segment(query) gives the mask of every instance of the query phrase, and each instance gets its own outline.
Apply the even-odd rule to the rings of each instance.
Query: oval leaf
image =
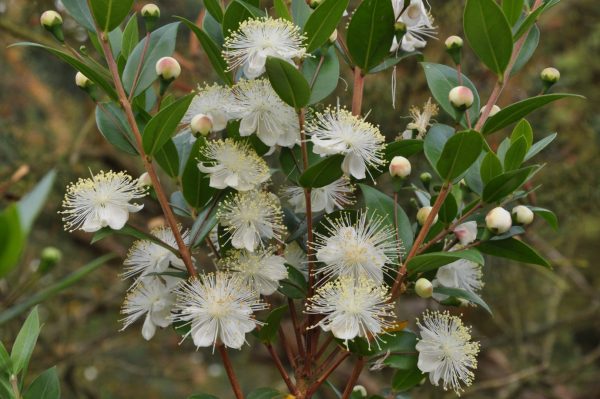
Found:
[[[494,256],[501,257],[522,262],[540,265],[546,267],[550,267],[548,261],[541,256],[531,247],[520,240],[513,238],[507,238],[509,239],[502,240],[486,241],[481,243],[477,248],[483,253]]]
[[[507,196],[520,187],[526,182],[533,171],[537,169],[537,166],[531,166],[504,173],[492,179],[485,185],[482,196],[483,201],[489,203],[496,202]]]
[[[300,71],[297,70],[295,66],[284,60],[272,57],[268,57],[266,63],[266,72],[273,88],[280,98],[286,103],[298,110],[308,104],[310,97],[311,91],[308,83]]]
[[[343,173],[341,169],[341,166],[344,156],[340,154],[336,154],[322,159],[307,169],[299,178],[300,185],[304,187],[316,188],[325,186],[333,182],[341,177]]]
[[[327,42],[330,36],[336,28],[342,16],[348,5],[349,0],[325,0],[315,9],[306,22],[304,26],[304,33],[307,38],[306,45],[307,52],[311,53]]]
[[[104,32],[109,32],[116,28],[123,21],[124,21],[132,7],[134,0],[90,0],[91,10],[94,17],[100,29]]]
[[[143,146],[147,155],[153,155],[159,151],[171,137],[187,110],[194,96],[194,92],[186,96],[179,99],[163,109],[150,120],[146,126],[143,133]]]
[[[437,163],[436,168],[441,177],[447,181],[451,181],[462,175],[477,159],[481,152],[483,145],[483,140],[481,134],[472,130],[470,131],[458,132],[449,139],[444,146],[440,159]]]
[[[409,260],[407,264],[407,269],[410,275],[413,275],[417,273],[421,273],[438,269],[440,267],[462,259],[465,259],[476,263],[482,265],[484,264],[484,259],[480,252],[474,249],[468,249],[466,250],[448,252],[438,252],[428,253],[416,256]]]

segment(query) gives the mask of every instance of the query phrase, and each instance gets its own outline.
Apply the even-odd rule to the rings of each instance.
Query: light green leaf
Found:
[[[483,159],[481,164],[480,171],[481,178],[483,183],[486,184],[491,180],[502,173],[503,169],[502,164],[499,158],[492,152],[488,152]]]
[[[5,276],[15,267],[19,260],[25,245],[26,236],[21,229],[21,224],[19,220],[19,213],[16,204],[12,204],[0,212],[0,278]]]
[[[134,0],[90,0],[91,10],[94,17],[100,29],[105,32],[109,32],[115,29],[127,16],[133,4]]]
[[[524,160],[527,150],[527,141],[525,137],[521,136],[515,141],[511,145],[507,151],[504,160],[504,170],[508,172],[508,171],[515,170],[520,167]]]
[[[337,87],[339,81],[340,71],[339,61],[334,47],[332,46],[326,50],[322,63],[321,62],[321,56],[319,50],[315,56],[308,58],[303,61],[302,72],[307,82],[312,83],[310,98],[308,104],[314,104],[323,100],[333,92]],[[318,64],[321,64],[320,69]],[[315,79],[315,72],[317,75]]]
[[[123,32],[121,50],[121,52],[126,59],[132,52],[139,41],[139,29],[137,19],[137,14],[133,14],[130,19],[125,28]]]
[[[274,0],[274,6],[276,14],[278,17],[289,21],[292,21],[292,16],[291,16],[287,5],[285,1],[286,0]]]
[[[510,76],[515,74],[524,67],[531,58],[535,52],[538,46],[540,37],[540,30],[535,24],[529,32],[525,41],[510,72]]]
[[[78,23],[89,31],[95,32],[94,21],[88,6],[87,0],[62,0],[61,2],[67,11]]]
[[[98,103],[95,112],[96,123],[99,130],[106,140],[120,150],[131,155],[137,155],[136,142],[123,110],[115,103],[109,102],[107,103]]]
[[[19,214],[19,219],[21,226],[21,230],[23,234],[27,235],[30,231],[34,221],[41,211],[52,188],[56,175],[56,171],[50,170],[36,186],[17,203],[17,207]]]
[[[532,146],[533,142],[533,131],[531,126],[527,120],[522,119],[514,128],[510,138],[511,144],[521,137],[525,138],[527,145],[527,151]]]
[[[298,27],[303,28],[305,24],[312,12],[312,10],[307,4],[306,0],[292,0],[291,5],[292,15],[293,21]]]
[[[39,317],[37,307],[35,307],[30,313],[20,330],[13,345],[11,353],[11,361],[13,366],[12,373],[17,374],[21,372],[28,364],[38,338],[40,328]]]
[[[319,5],[309,17],[304,26],[304,33],[307,38],[306,43],[307,52],[311,53],[327,42],[330,36],[336,28],[342,16],[348,5],[348,0],[325,0]]]
[[[550,135],[533,144],[525,157],[525,161],[529,160],[540,152],[546,147],[557,137],[557,133],[554,133]]]
[[[45,371],[36,378],[25,392],[23,396],[24,399],[60,399],[60,384],[56,368],[56,366]]]

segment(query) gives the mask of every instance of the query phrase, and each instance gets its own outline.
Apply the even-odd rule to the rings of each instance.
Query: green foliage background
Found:
[[[600,117],[598,113],[600,73],[600,11],[595,0],[565,0],[541,20],[542,41],[531,62],[512,79],[500,102],[501,106],[540,92],[539,70],[555,65],[563,75],[555,90],[585,94],[587,101],[560,101],[534,114],[531,119],[537,139],[557,130],[560,136],[542,155],[549,164],[533,181],[544,186],[537,195],[537,205],[553,208],[560,219],[559,233],[539,222],[528,236],[555,267],[556,274],[535,266],[495,260],[486,263],[483,297],[494,310],[494,319],[480,310],[464,309],[466,321],[474,325],[474,336],[481,340],[483,347],[475,385],[462,396],[476,398],[591,398],[600,396],[600,272],[596,264],[600,230]],[[73,83],[74,71],[44,52],[5,47],[22,39],[45,43],[52,40],[38,25],[38,15],[55,4],[49,1],[0,1],[0,184],[8,180],[17,167],[28,164],[31,172],[3,193],[0,208],[28,191],[51,167],[59,170],[55,188],[30,237],[29,246],[20,268],[7,280],[0,280],[0,310],[43,288],[101,254],[112,251],[124,256],[130,239],[117,236],[90,246],[88,235],[63,233],[58,210],[66,183],[87,174],[89,169],[127,169],[133,176],[142,173],[141,166],[108,145],[96,131],[92,103]],[[223,370],[209,350],[196,352],[189,341],[179,346],[176,334],[160,333],[149,343],[143,342],[137,325],[119,334],[119,310],[126,287],[119,277],[121,265],[115,260],[80,283],[39,307],[40,317],[45,324],[30,367],[32,376],[56,363],[62,380],[63,398],[180,398],[202,390],[226,398],[231,395]],[[410,105],[422,105],[429,96],[422,68],[413,59],[398,66],[395,110],[392,106],[391,71],[366,81],[364,110],[371,109],[370,120],[380,122],[382,131],[392,138],[405,128]],[[432,12],[440,29],[440,41],[431,41],[425,51],[426,61],[449,63],[442,46],[445,36],[461,33],[462,1],[431,0]],[[183,79],[176,81],[181,93],[212,77],[207,59],[187,30],[180,29],[178,55],[184,68]],[[236,365],[244,387],[270,386],[278,380],[263,349],[257,347],[254,354],[249,349],[235,355]],[[30,270],[44,246],[53,245],[63,250],[63,261],[39,280]],[[163,23],[169,22],[169,15],[180,15],[195,21],[201,8],[200,0],[160,1]],[[481,95],[487,98],[494,80],[474,58],[466,57],[462,70],[474,81],[487,83],[478,87]],[[405,300],[403,319],[413,320],[425,306],[421,299]],[[22,321],[16,319],[0,327],[0,339],[10,344]],[[412,393],[413,398],[453,397],[426,384]],[[86,41],[85,33],[65,19],[66,34],[72,42]],[[379,387],[380,373],[365,373],[360,382],[373,392]],[[138,224],[159,214],[159,209],[151,204],[137,218]],[[348,98],[345,82],[339,82],[337,96]],[[413,166],[414,171],[425,171],[426,164]],[[351,371],[342,369],[340,378]]]

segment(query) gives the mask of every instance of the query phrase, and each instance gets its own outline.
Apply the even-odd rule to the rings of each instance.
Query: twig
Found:
[[[345,352],[335,363],[319,376],[315,382],[308,388],[306,395],[309,399],[318,389],[329,377],[341,364],[342,362],[350,356],[350,352]]]
[[[288,388],[291,394],[297,395],[297,390],[289,375],[285,369],[278,355],[271,344],[266,344],[267,349],[273,360],[276,366]]]
[[[358,117],[361,113],[362,104],[364,88],[364,77],[360,68],[357,65],[354,69],[354,84],[353,88],[352,109],[352,114]]]
[[[358,379],[363,369],[365,363],[365,359],[361,356],[357,361],[350,377],[348,381],[345,389],[340,399],[347,399],[349,398]]]
[[[244,396],[232,366],[231,361],[228,355],[227,350],[224,345],[221,343],[216,346],[222,358],[223,364],[224,366],[236,398],[237,399],[244,399]]]

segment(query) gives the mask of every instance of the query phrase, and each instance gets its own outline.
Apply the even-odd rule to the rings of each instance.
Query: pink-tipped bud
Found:
[[[459,241],[461,245],[467,245],[475,241],[477,237],[477,223],[474,221],[470,221],[461,224],[455,227],[453,231],[456,237]]]
[[[75,76],[75,82],[78,87],[82,89],[87,89],[94,83],[82,73],[78,71]]]
[[[527,207],[522,205],[517,205],[512,210],[512,217],[514,221],[518,224],[525,225],[531,224],[534,219],[534,214],[532,210]]]
[[[192,133],[201,135],[206,136],[212,131],[213,127],[212,118],[209,116],[202,114],[196,114],[192,119],[190,123],[190,128]]]
[[[474,101],[474,96],[472,90],[465,86],[457,86],[450,90],[449,95],[449,100],[454,107],[459,110],[463,111],[471,107]]]
[[[432,296],[433,292],[433,286],[431,282],[427,279],[425,278],[420,278],[416,281],[415,286],[415,292],[419,297],[424,298],[429,298]]]
[[[500,107],[494,104],[491,109],[491,110],[488,115],[490,117],[491,117],[497,114],[501,109]],[[487,107],[487,106],[484,105],[481,109],[479,114],[483,114],[485,111]]]
[[[156,72],[160,77],[166,81],[170,81],[176,79],[181,74],[181,69],[180,65],[177,60],[171,57],[163,57],[157,61],[156,66]]]
[[[141,187],[150,187],[153,185],[150,176],[147,172],[145,172],[139,176],[138,181],[138,185]]]
[[[406,158],[401,156],[395,156],[390,163],[389,168],[389,172],[392,177],[396,177],[405,178],[409,176],[411,172],[411,165],[410,161]]]
[[[512,226],[512,220],[511,215],[508,211],[501,207],[496,207],[487,213],[485,220],[487,228],[495,234],[502,234],[508,231]]]
[[[548,68],[543,69],[541,73],[540,72],[540,77],[543,82],[550,84],[554,84],[559,81],[560,77],[560,73],[558,69],[552,67],[548,67]]]
[[[417,218],[417,222],[422,226],[424,225],[432,210],[432,206],[425,206],[427,207],[423,207],[418,210],[416,218]],[[438,219],[438,215],[436,214],[435,219],[434,217],[433,223],[436,223]]]
[[[450,50],[453,49],[459,49],[463,47],[463,40],[461,37],[454,35],[448,37],[445,41],[445,45],[446,49]]]
[[[61,15],[57,12],[53,10],[48,10],[43,12],[40,18],[40,22],[43,27],[47,29],[51,29],[58,26],[62,26],[63,22]]]

